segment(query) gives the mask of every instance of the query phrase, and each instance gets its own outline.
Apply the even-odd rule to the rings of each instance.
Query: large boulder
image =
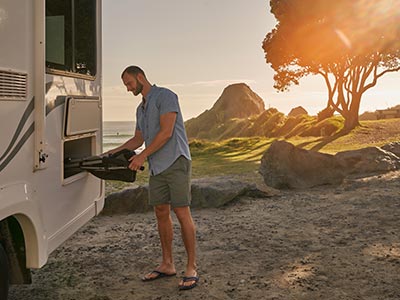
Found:
[[[285,141],[275,141],[264,154],[261,160],[260,172],[264,178],[264,182],[268,185],[275,188],[307,188],[327,184],[340,184],[346,177],[364,177],[373,174],[388,172],[400,169],[400,158],[396,154],[400,146],[396,143],[386,145],[381,148],[377,147],[369,147],[363,149],[339,152],[335,155],[324,154],[299,148]]]
[[[368,147],[362,149],[340,152],[335,155],[335,157],[341,165],[343,169],[347,174],[352,175],[356,175],[364,176],[370,174],[386,172],[395,170],[399,169],[400,165],[400,161],[398,156],[389,151],[386,151],[381,148],[377,147]]]
[[[113,193],[107,196],[105,200],[105,204],[102,213],[104,215],[127,214],[134,212],[140,213],[152,210],[152,207],[148,203],[148,185],[144,186],[139,186],[135,188],[126,189],[119,192]]]
[[[391,152],[396,155],[396,156],[400,158],[400,142],[394,142],[387,144],[381,147],[382,149],[386,151]]]
[[[236,199],[243,196],[263,198],[276,195],[277,191],[256,183],[249,183],[227,176],[222,176],[218,177],[196,179],[192,180],[191,190],[192,192],[192,203],[191,207],[196,208],[220,207],[231,202]],[[122,192],[113,193],[107,196],[102,214],[105,215],[140,213],[152,210],[152,207],[148,205],[148,185],[123,190]]]
[[[282,189],[283,188],[307,188],[320,185],[329,184],[340,184],[343,180],[345,175],[338,162],[333,155],[325,154],[314,151],[308,151],[297,147],[285,141],[275,141],[263,155],[261,161],[260,172],[264,179],[265,184],[274,188]]]
[[[252,184],[227,176],[222,176],[220,177],[212,177],[200,179],[196,179],[192,181],[192,207],[208,208],[209,207],[220,207],[242,196],[261,197],[267,197],[272,195],[257,188],[256,184]]]

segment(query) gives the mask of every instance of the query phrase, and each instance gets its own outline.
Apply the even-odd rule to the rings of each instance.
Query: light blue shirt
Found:
[[[188,141],[180,108],[177,95],[169,89],[159,87],[153,85],[145,99],[138,105],[136,112],[136,129],[141,132],[145,142],[146,147],[149,146],[157,134],[160,130],[160,116],[170,112],[176,112],[177,114],[176,120],[171,138],[158,150],[149,156],[148,155],[148,160],[150,171],[150,175],[154,176],[162,172],[172,165],[177,158],[182,155],[191,161],[191,158]]]

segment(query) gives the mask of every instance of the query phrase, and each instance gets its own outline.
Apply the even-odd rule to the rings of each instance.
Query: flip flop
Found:
[[[194,281],[191,285],[185,286],[187,285],[181,285],[179,286],[179,290],[188,290],[193,288],[197,286],[197,284],[199,281],[199,276],[194,276],[186,277],[186,276],[182,278],[183,283],[187,282]]]
[[[171,277],[176,275],[176,273],[170,274],[169,274],[155,270],[154,270],[148,274],[152,274],[153,273],[157,275],[154,277],[148,278],[144,277],[143,276],[142,281],[151,281],[167,277]]]

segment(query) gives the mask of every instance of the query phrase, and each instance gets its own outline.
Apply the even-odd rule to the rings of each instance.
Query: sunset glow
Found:
[[[155,7],[150,0],[135,4],[131,1],[121,0],[119,1],[104,1],[103,15],[104,111],[104,120],[132,120],[135,109],[140,100],[121,89],[120,71],[130,64],[138,64],[144,68],[151,82],[171,88],[179,95],[184,118],[189,119],[212,107],[226,86],[233,83],[244,82],[265,101],[265,108],[274,107],[286,114],[294,107],[302,106],[311,114],[315,114],[326,106],[327,91],[323,79],[317,76],[310,76],[302,79],[300,85],[291,87],[289,92],[279,93],[274,89],[273,70],[265,61],[261,44],[266,35],[276,24],[276,20],[270,12],[269,1],[257,0],[251,2],[226,0],[216,1],[199,1],[192,5],[173,0]],[[390,26],[392,35],[398,30],[400,7],[400,1],[390,0],[363,0],[353,2],[352,11],[336,13],[338,18],[342,18],[344,13],[351,13],[354,17],[363,19],[365,25],[357,28],[349,23],[339,21],[337,26],[327,28],[327,33],[337,36],[337,44],[346,49],[361,50],[363,46],[376,42],[369,39],[367,34],[377,26]],[[400,104],[400,94],[398,86],[400,74],[396,72],[384,76],[376,87],[367,92],[363,97],[360,112],[382,109]],[[310,51],[319,55],[335,55],[337,51],[332,43],[324,40],[324,35],[320,36],[321,43],[314,44]],[[327,43],[330,53],[325,53],[321,44]],[[357,40],[362,35],[363,43]]]

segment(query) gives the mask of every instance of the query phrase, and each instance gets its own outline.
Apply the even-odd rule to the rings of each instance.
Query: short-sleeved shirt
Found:
[[[167,113],[172,112],[177,113],[176,120],[171,138],[158,150],[149,156],[148,160],[151,176],[161,173],[174,163],[174,161],[182,155],[191,161],[191,158],[188,141],[180,108],[177,95],[169,89],[160,87],[153,85],[145,99],[138,105],[136,112],[136,129],[141,132],[145,142],[146,148],[150,145],[157,134],[160,130],[160,116]]]

